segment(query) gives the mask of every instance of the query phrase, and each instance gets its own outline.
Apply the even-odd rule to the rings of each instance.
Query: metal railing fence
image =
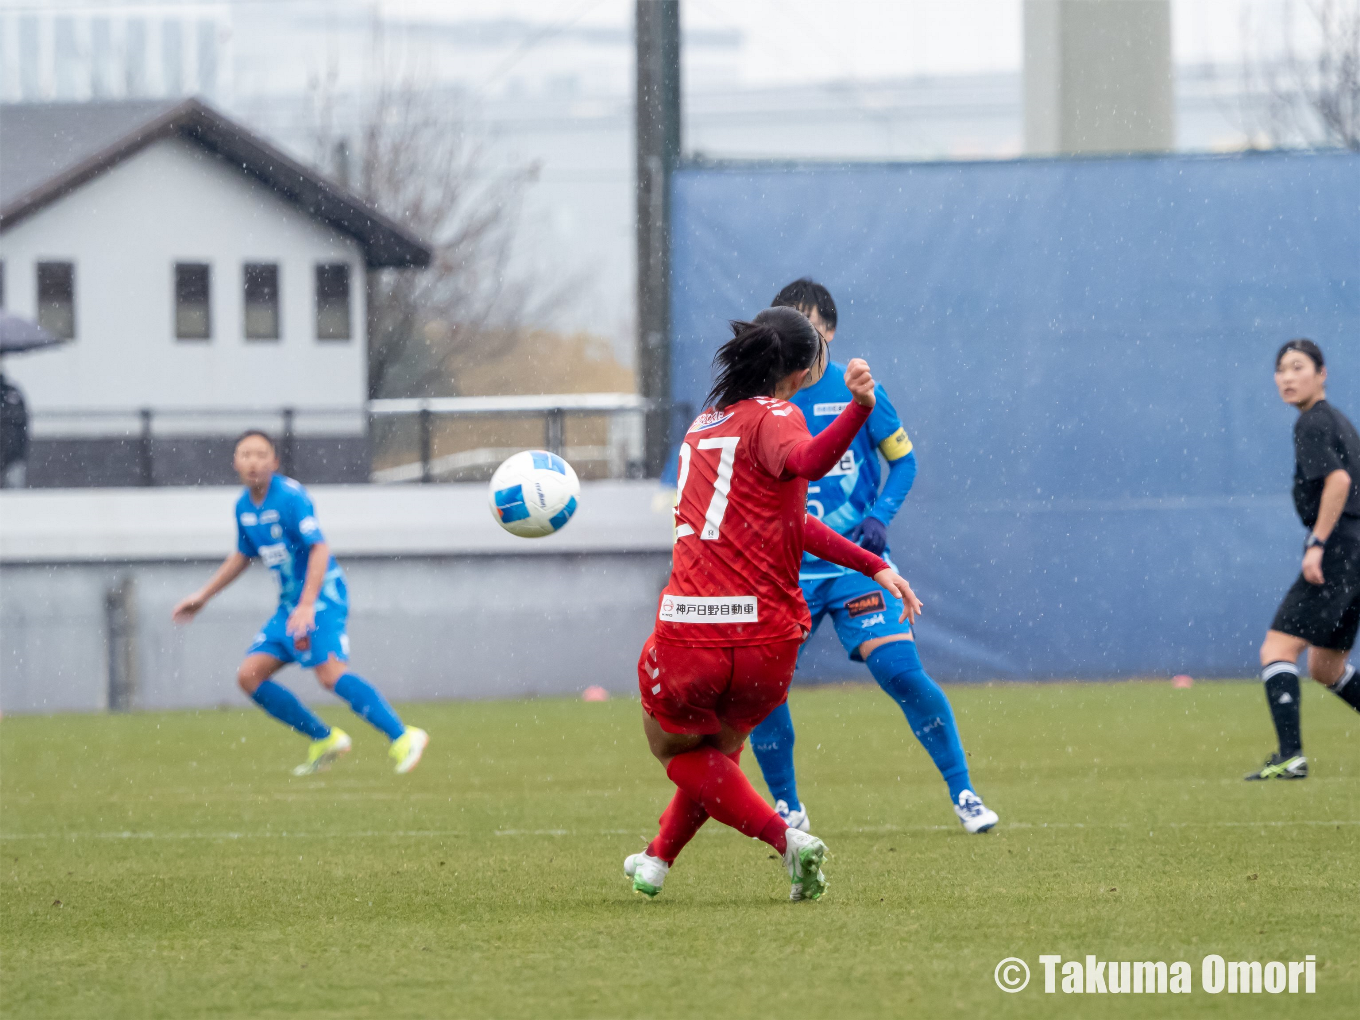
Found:
[[[211,447],[234,441],[244,430],[255,428],[269,433],[277,448],[282,472],[291,474],[295,469],[301,436],[362,437],[367,430],[366,411],[360,407],[319,407],[299,408],[287,406],[274,408],[194,408],[148,407],[133,409],[43,409],[29,412],[30,461],[35,447],[48,446],[55,455],[78,461],[83,451],[92,457],[116,451],[121,462],[132,461],[136,468],[127,483],[144,487],[167,483],[157,477],[157,460],[168,444]],[[78,471],[78,464],[70,464],[71,471]]]
[[[439,419],[543,416],[543,448],[569,459],[608,459],[610,477],[640,477],[643,470],[643,417],[651,404],[643,397],[625,393],[586,393],[578,394],[488,396],[371,400],[368,412],[376,419],[415,418],[418,430],[418,459],[373,471],[374,482],[429,482],[460,469],[496,462],[513,452],[512,448],[482,447],[437,457],[434,450],[435,427]],[[566,444],[566,426],[569,416],[606,416],[609,435],[603,451],[598,446],[570,448]]]
[[[121,409],[39,409],[29,412],[27,484],[32,487],[152,486],[232,483],[231,446],[243,430],[259,427],[271,435],[278,449],[281,470],[306,482],[422,483],[487,475],[506,455],[537,444],[583,466],[594,477],[639,477],[643,474],[645,416],[651,403],[629,392],[372,400],[361,407],[186,408],[156,407]],[[568,444],[569,422],[576,422],[577,442]],[[535,433],[534,419],[541,419],[541,433]]]

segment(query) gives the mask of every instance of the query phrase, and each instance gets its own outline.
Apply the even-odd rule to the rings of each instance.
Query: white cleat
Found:
[[[819,899],[825,891],[828,881],[820,868],[827,854],[827,848],[819,838],[792,827],[786,834],[786,850],[783,857],[783,863],[790,877],[790,901],[812,900]]]
[[[654,899],[661,891],[670,867],[663,859],[649,856],[644,852],[628,856],[624,863],[624,872],[626,877],[631,879],[634,891]]]
[[[800,804],[796,809],[790,810],[788,803],[781,799],[776,801],[774,806],[776,811],[789,827],[805,833],[810,831],[810,819],[805,805]]]
[[[957,804],[954,805],[954,810],[961,823],[969,834],[977,834],[986,832],[996,825],[1000,819],[997,813],[986,807],[982,800],[970,790],[965,789],[960,793]]]

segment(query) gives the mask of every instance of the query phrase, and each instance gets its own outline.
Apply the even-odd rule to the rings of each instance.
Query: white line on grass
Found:
[[[67,840],[87,839],[110,840],[197,840],[418,838],[461,838],[478,834],[470,831],[440,830],[371,830],[348,832],[280,832],[132,832],[0,833],[0,840]],[[1000,824],[997,829],[1119,829],[1138,828],[1151,824],[1151,829],[1164,828],[1229,827],[1360,826],[1360,820],[1333,820],[1207,821],[1203,822],[1103,823],[1094,824],[1058,822],[1051,823],[1012,822]],[[556,829],[510,830],[492,830],[494,836],[589,836],[634,835],[642,830],[631,829],[581,830]],[[887,826],[856,827],[846,830],[828,830],[829,834],[846,831],[867,834],[919,831],[954,831],[957,826],[945,825]]]
[[[164,833],[127,831],[111,832],[26,833],[0,833],[1,840],[97,839],[104,840],[228,840],[251,839],[311,839],[401,837],[431,838],[468,836],[469,832],[428,830],[374,830],[351,832],[291,832],[287,831],[246,833],[238,832],[172,832]]]

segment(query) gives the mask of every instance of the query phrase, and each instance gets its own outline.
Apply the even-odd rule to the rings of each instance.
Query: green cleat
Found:
[[[631,880],[634,891],[651,899],[655,898],[661,891],[670,866],[664,860],[648,856],[645,852],[631,855],[624,862],[624,875]]]
[[[1243,778],[1248,781],[1258,781],[1276,778],[1288,780],[1306,779],[1308,775],[1307,759],[1301,755],[1294,755],[1286,758],[1274,752],[1259,771],[1247,775]]]
[[[337,728],[332,728],[331,733],[325,738],[314,741],[309,745],[307,761],[293,769],[294,776],[307,776],[323,771],[342,755],[351,749],[353,743],[347,733]]]
[[[818,900],[825,892],[828,882],[820,868],[827,854],[827,848],[821,839],[791,827],[786,834],[787,843],[783,861],[791,880],[789,901]]]
[[[419,762],[429,742],[428,732],[415,727],[407,727],[402,735],[393,741],[389,749],[389,755],[397,762],[395,770],[398,774],[404,774],[413,770]]]

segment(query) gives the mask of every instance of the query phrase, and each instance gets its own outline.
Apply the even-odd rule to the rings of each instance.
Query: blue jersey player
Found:
[[[902,622],[902,604],[869,578],[806,554],[800,570],[800,583],[812,617],[813,631],[828,615],[849,658],[866,663],[877,682],[900,705],[913,732],[927,750],[946,782],[956,815],[969,833],[988,831],[999,819],[972,790],[968,767],[948,698],[922,667],[910,623]],[[916,475],[916,456],[894,408],[880,384],[873,412],[836,468],[808,487],[808,510],[833,529],[891,562],[887,547],[887,528],[909,491]],[[808,831],[807,811],[798,796],[793,758],[794,732],[787,702],[769,715],[750,735],[751,744],[778,810],[790,825]],[[829,425],[852,398],[843,381],[844,366],[830,365],[819,381],[793,396],[813,436]],[[785,286],[772,303],[800,309],[830,342],[834,339],[837,317],[834,301],[825,287],[807,278]],[[885,483],[882,479],[879,455],[889,464]]]
[[[293,771],[298,776],[323,770],[352,747],[346,732],[327,725],[288,690],[270,679],[280,668],[292,662],[314,671],[320,684],[348,703],[353,711],[388,737],[397,773],[407,773],[417,765],[429,739],[424,730],[405,726],[375,687],[348,669],[349,646],[346,628],[348,601],[345,576],[329,550],[306,491],[298,482],[279,474],[275,446],[265,433],[251,430],[237,441],[233,464],[245,487],[235,507],[237,547],[202,589],[178,603],[173,612],[174,621],[185,624],[259,558],[274,573],[279,585],[278,610],[258,633],[237,673],[240,688],[270,715],[311,739],[307,760]]]

